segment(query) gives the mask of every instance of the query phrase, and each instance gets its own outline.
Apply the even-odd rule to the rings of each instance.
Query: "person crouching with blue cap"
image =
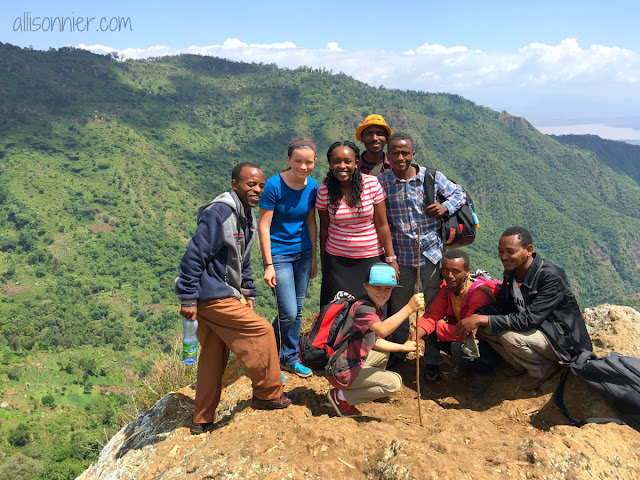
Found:
[[[415,294],[403,308],[385,321],[382,308],[388,301],[394,288],[399,288],[395,269],[386,263],[376,263],[369,269],[368,282],[363,284],[367,294],[354,302],[349,311],[352,321],[345,321],[336,339],[336,346],[348,335],[353,334],[353,338],[343,352],[330,361],[331,367],[327,372],[326,378],[335,388],[330,389],[327,396],[336,413],[342,417],[357,417],[362,414],[355,406],[359,404],[399,393],[402,385],[402,377],[395,372],[384,370],[390,352],[415,352],[418,346],[414,340],[408,340],[403,344],[394,343],[384,339],[398,328],[409,315],[425,307],[424,297],[422,293]]]

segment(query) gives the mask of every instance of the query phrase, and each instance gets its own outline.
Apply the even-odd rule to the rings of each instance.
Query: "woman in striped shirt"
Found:
[[[387,220],[385,203],[386,195],[376,177],[362,174],[356,165],[361,155],[358,147],[350,141],[334,142],[327,152],[329,171],[317,194],[316,205],[320,220],[320,244],[322,273],[323,273],[320,302],[322,306],[330,302],[338,291],[345,290],[357,298],[366,293],[363,286],[366,281],[368,271],[372,265],[382,260],[387,262],[398,272],[398,267]]]

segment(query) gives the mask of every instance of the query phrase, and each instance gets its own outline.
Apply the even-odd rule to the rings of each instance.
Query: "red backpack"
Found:
[[[494,303],[503,282],[494,278],[486,271],[479,269],[475,273],[471,273],[469,276],[472,281],[472,283],[467,292],[466,299],[470,299],[475,289],[479,289],[487,294]]]
[[[301,360],[302,364],[313,370],[324,370],[328,362],[329,357],[335,353],[342,354],[349,344],[359,336],[362,337],[362,332],[357,332],[346,336],[339,344],[335,344],[338,332],[353,330],[354,319],[349,313],[351,307],[355,301],[354,297],[347,294],[348,296],[337,298],[323,307],[317,316],[310,331],[301,335],[299,346]],[[347,323],[351,323],[348,328]]]

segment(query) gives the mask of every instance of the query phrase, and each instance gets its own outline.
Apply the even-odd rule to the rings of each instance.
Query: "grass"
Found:
[[[171,353],[161,353],[157,355],[153,362],[151,373],[144,379],[141,386],[130,396],[129,400],[120,413],[120,424],[125,425],[138,417],[140,413],[145,411],[151,407],[161,398],[165,395],[192,384],[196,381],[197,364],[189,365],[184,364],[181,359],[182,344],[181,339],[181,332],[174,337]]]

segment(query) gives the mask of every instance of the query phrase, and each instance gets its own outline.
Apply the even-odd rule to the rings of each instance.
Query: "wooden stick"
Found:
[[[282,342],[281,327],[279,315],[278,301],[277,296],[276,289],[277,288],[273,287],[272,288],[274,295],[276,307],[278,325],[279,341],[279,345],[278,358],[280,362],[280,358],[282,346]],[[282,371],[281,373],[281,378],[282,376]]]
[[[417,391],[418,407],[420,426],[423,426],[421,407],[420,379],[420,360],[417,334],[418,312],[416,312],[416,324],[415,328],[416,342],[416,379]],[[418,260],[417,267],[417,273],[415,293],[419,293],[420,277],[420,265],[421,261],[420,252],[420,229],[418,226],[417,233],[418,238],[417,245]]]

